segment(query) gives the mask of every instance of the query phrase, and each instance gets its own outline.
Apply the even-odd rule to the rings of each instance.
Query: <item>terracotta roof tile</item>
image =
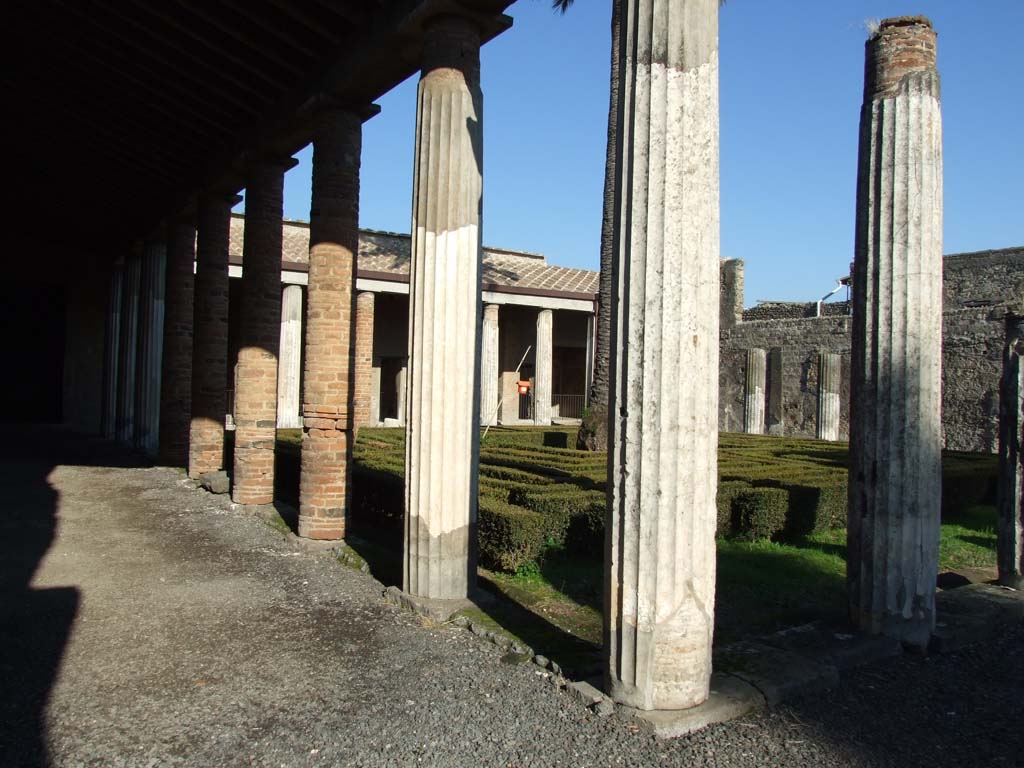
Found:
[[[598,289],[598,272],[548,265],[545,256],[484,246],[482,283],[485,287],[514,288],[518,292],[536,290],[595,295]],[[409,273],[411,239],[409,235],[371,230],[359,230],[358,268],[360,273],[382,273],[407,277]],[[308,263],[309,224],[305,222],[285,220],[284,228],[282,262]],[[244,216],[233,213],[230,232],[230,255],[232,263],[241,263],[244,226]]]

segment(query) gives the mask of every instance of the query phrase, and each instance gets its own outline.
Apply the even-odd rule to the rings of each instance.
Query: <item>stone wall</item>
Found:
[[[1024,298],[1024,247],[945,256],[944,260],[943,383],[943,427],[946,448],[958,450],[996,452],[998,429],[998,392],[1005,317],[1009,305]],[[826,303],[822,317],[815,317],[815,302],[771,302],[743,311],[742,321],[730,328],[723,323],[721,335],[720,427],[723,431],[742,432],[746,349],[762,348],[768,351],[766,429],[769,433],[814,438],[818,390],[817,355],[823,351],[841,354],[840,439],[849,439],[850,325],[845,302]],[[742,286],[742,262],[739,279]]]

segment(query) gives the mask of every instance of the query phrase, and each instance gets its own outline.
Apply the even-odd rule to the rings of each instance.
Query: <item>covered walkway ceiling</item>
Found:
[[[418,69],[423,23],[446,11],[475,16],[487,41],[511,25],[502,12],[513,0],[22,0],[6,13],[8,63],[3,76],[13,159],[14,216],[27,231],[82,243],[143,237],[165,217],[186,208],[196,193],[210,188],[233,192],[242,188],[245,157],[260,153],[291,154],[309,142],[308,109],[324,96],[352,105],[368,105]]]

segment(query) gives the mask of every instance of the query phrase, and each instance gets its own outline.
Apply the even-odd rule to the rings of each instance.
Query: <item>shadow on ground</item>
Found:
[[[102,440],[84,437],[64,428],[43,425],[5,424],[0,425],[0,618],[0,752],[0,764],[5,766],[40,767],[49,765],[46,746],[45,711],[82,597],[77,587],[32,588],[32,579],[57,535],[59,495],[49,482],[50,473],[59,465],[126,467],[148,466],[146,462]]]

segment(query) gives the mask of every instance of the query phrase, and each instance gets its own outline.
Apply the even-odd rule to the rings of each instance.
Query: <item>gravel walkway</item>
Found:
[[[192,489],[181,473],[170,469],[121,467],[99,444],[77,439],[49,462],[2,462],[0,480],[6,499],[0,524],[5,586],[0,615],[0,766],[77,766],[406,766],[822,766],[1024,766],[1024,630],[1018,628],[990,646],[932,658],[899,658],[846,676],[839,691],[661,743],[618,716],[599,718],[549,684],[534,665],[505,665],[497,648],[453,627],[424,627],[418,619],[383,604],[376,581],[339,565],[328,553],[300,553],[286,536],[221,499]]]

